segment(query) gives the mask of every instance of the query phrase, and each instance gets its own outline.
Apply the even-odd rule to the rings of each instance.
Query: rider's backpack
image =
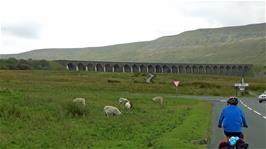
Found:
[[[231,146],[228,140],[223,140],[219,145],[219,149],[247,149],[248,148],[248,144],[244,142],[244,140],[243,139],[239,139],[236,143],[235,145]]]

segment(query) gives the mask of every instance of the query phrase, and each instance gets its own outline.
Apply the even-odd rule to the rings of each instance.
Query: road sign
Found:
[[[180,82],[181,81],[174,80],[173,82],[176,87],[178,87],[178,86]]]
[[[244,92],[245,90],[245,86],[239,86],[239,91]]]
[[[235,83],[235,85],[233,86],[238,87],[247,87],[248,85],[248,83]]]
[[[237,95],[237,89],[242,93],[246,92],[245,91],[245,88],[249,86],[249,84],[244,82],[244,78],[242,76],[241,81],[240,83],[235,83],[234,86],[236,90],[236,97]]]

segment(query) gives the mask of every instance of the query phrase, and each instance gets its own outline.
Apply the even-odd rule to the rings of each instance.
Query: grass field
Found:
[[[211,110],[211,106],[209,102],[182,99],[175,97],[176,91],[171,82],[173,80],[180,80],[181,84],[177,91],[178,94],[189,95],[219,95],[228,96],[234,94],[234,90],[231,85],[240,78],[232,77],[204,76],[191,76],[167,74],[157,75],[152,84],[145,84],[146,74],[107,73],[69,72],[63,71],[0,71],[0,148],[100,148],[205,148],[207,144],[194,144],[190,141],[203,140],[209,137]],[[113,105],[121,108],[118,104],[118,97],[126,97],[134,103],[134,109],[130,112],[126,112],[122,110],[122,115],[118,117],[108,118],[104,117],[103,108],[106,105]],[[74,97],[81,97],[86,98],[87,107],[84,116],[73,116],[69,114],[66,107]],[[265,81],[249,78],[246,80],[251,82],[250,90],[259,91],[265,89]],[[151,98],[157,95],[164,96],[166,101],[165,107],[161,108],[157,105],[151,102]]]

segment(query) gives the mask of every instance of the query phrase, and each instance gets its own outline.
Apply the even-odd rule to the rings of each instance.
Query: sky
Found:
[[[252,24],[265,22],[265,0],[257,1],[243,1],[235,0],[231,1],[223,0],[202,1],[188,0],[97,0],[1,0],[0,5],[0,54],[8,54],[19,53],[35,49],[52,48],[96,47],[124,43],[153,40],[162,36],[175,35],[185,31],[203,28],[211,28]]]

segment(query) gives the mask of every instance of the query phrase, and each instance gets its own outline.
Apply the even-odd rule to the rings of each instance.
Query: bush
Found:
[[[119,82],[121,81],[117,80],[108,79],[107,82],[110,83],[121,83]]]
[[[209,88],[215,88],[219,89],[222,87],[219,85],[206,82],[186,82],[188,83],[183,83],[179,85],[182,86],[192,86],[196,88],[208,89]]]
[[[28,70],[32,68],[27,64],[23,63],[22,63],[18,63],[17,67],[16,68],[20,70]]]
[[[40,70],[46,70],[50,68],[50,62],[45,60],[37,60],[27,59],[29,60],[21,59],[18,60],[14,58],[10,58],[8,59],[4,59],[0,60],[0,69],[4,69],[17,70],[27,70],[31,69]]]

